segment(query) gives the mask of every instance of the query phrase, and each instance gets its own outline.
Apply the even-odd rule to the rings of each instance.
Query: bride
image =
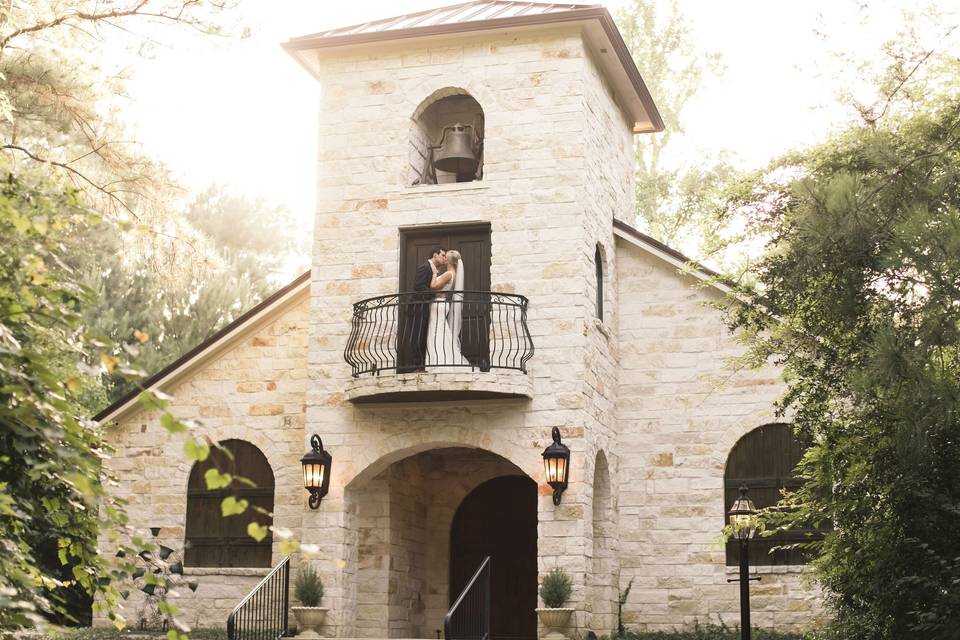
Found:
[[[462,355],[460,334],[462,329],[464,272],[464,266],[459,252],[452,250],[447,252],[448,268],[443,274],[439,274],[435,265],[431,262],[433,276],[430,285],[431,289],[438,291],[435,300],[431,303],[427,331],[426,365],[459,365],[470,367],[470,362]]]

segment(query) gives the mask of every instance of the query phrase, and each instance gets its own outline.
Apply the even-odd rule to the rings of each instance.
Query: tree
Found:
[[[104,49],[116,53],[125,47],[142,53],[156,45],[156,28],[171,24],[207,34],[224,33],[223,23],[236,0],[34,0],[28,3],[7,0],[0,13],[0,77],[4,78],[0,94],[0,146],[15,165],[38,163],[55,172],[79,191],[84,200],[99,210],[140,219],[148,212],[162,217],[165,194],[171,185],[163,168],[142,153],[115,117],[126,72],[105,69]]]
[[[178,219],[183,226],[175,235],[191,237],[191,246],[186,247],[171,238],[153,237],[149,248],[136,246],[144,237],[135,231],[120,234],[109,224],[91,228],[71,242],[70,261],[95,296],[83,309],[84,323],[90,331],[113,345],[113,355],[120,355],[131,349],[137,351],[136,364],[147,373],[154,374],[259,302],[278,286],[277,274],[306,267],[305,234],[300,233],[285,208],[269,206],[261,200],[230,195],[216,185],[197,195]],[[91,398],[93,412],[130,391],[135,383],[124,376],[112,376],[106,381],[105,396]],[[192,268],[176,267],[166,267],[185,260]],[[208,257],[201,262],[190,259],[196,252]]]
[[[698,52],[686,17],[678,8],[676,0],[661,4],[650,0],[635,0],[617,15],[618,25],[649,90],[655,99],[665,126],[665,131],[636,137],[636,191],[637,215],[640,226],[657,239],[671,245],[688,245],[702,257],[718,249],[725,220],[722,214],[722,188],[737,175],[725,154],[702,154],[695,166],[687,166],[665,157],[683,143],[682,111],[702,86],[704,75],[720,73],[722,67],[719,54]]]
[[[124,622],[116,610],[121,594],[117,586],[130,577],[136,554],[152,546],[127,527],[122,503],[105,490],[111,480],[102,463],[109,450],[100,427],[89,418],[103,375],[135,380],[143,374],[129,364],[148,335],[122,347],[88,333],[85,316],[95,305],[94,290],[84,286],[78,255],[88,249],[76,243],[99,234],[133,242],[142,266],[187,264],[186,269],[154,269],[157,278],[184,278],[206,263],[191,238],[210,243],[191,226],[167,217],[170,185],[162,168],[136,149],[113,116],[116,95],[122,95],[122,77],[97,67],[98,53],[108,32],[136,46],[153,41],[155,24],[177,24],[210,33],[217,30],[216,20],[230,4],[216,0],[149,1],[145,0],[44,0],[25,4],[8,0],[0,9],[0,150],[0,386],[0,634],[42,624],[48,616],[70,616],[64,590],[79,588],[89,596],[99,595],[98,604],[118,626]],[[170,432],[186,432],[194,426],[169,414],[167,399],[157,392],[142,392],[142,406],[158,414],[161,425]],[[193,435],[186,440],[185,455],[192,460],[204,460],[215,445]],[[227,487],[233,479],[210,469],[207,486]],[[119,554],[107,557],[98,550],[99,535],[106,534]],[[176,607],[163,601],[161,611],[175,623]],[[267,531],[250,522],[249,534],[262,538]],[[193,251],[189,260],[175,259],[186,247]],[[246,510],[234,504],[234,516]],[[48,558],[51,543],[56,563]],[[147,581],[163,579],[148,573]]]
[[[777,408],[791,419],[800,437],[811,444],[798,469],[807,482],[766,516],[768,528],[832,524],[823,541],[810,543],[818,553],[813,565],[834,616],[833,631],[838,638],[873,640],[956,638],[960,622],[960,565],[955,532],[960,529],[960,251],[960,101],[953,95],[927,100],[926,107],[907,117],[889,115],[852,128],[819,147],[787,156],[737,201],[740,211],[749,213],[754,231],[770,238],[763,256],[750,271],[757,284],[742,288],[729,303],[729,325],[749,339],[749,363],[775,362],[783,366],[788,389]]]
[[[5,171],[0,198],[0,294],[0,488],[0,630],[32,625],[57,608],[57,589],[65,584],[59,567],[41,564],[39,556],[51,542],[61,563],[72,570],[70,578],[90,593],[101,590],[98,580],[107,575],[107,565],[97,553],[97,536],[102,526],[123,526],[122,508],[105,493],[100,468],[104,448],[100,430],[83,416],[81,397],[87,389],[96,385],[96,370],[83,364],[96,354],[83,339],[79,307],[87,292],[72,283],[62,258],[62,238],[87,223],[87,213],[74,190],[64,189],[35,176],[17,177]],[[106,359],[103,366],[115,367],[116,361]]]

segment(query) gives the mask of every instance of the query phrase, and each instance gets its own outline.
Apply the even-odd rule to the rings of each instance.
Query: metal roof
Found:
[[[296,40],[379,33],[418,27],[433,27],[468,23],[494,19],[505,19],[521,16],[533,16],[582,9],[595,8],[601,5],[561,3],[531,2],[519,2],[507,0],[474,0],[474,1],[377,20],[365,23],[336,28],[295,39]]]
[[[476,0],[469,2],[334,29],[290,39],[282,47],[309,72],[319,79],[322,63],[319,54],[324,51],[334,51],[344,48],[369,46],[428,38],[453,36],[461,34],[564,25],[581,25],[586,39],[598,55],[598,65],[610,80],[614,91],[633,123],[634,133],[663,131],[664,123],[627,47],[611,15],[603,5],[535,2],[520,2],[509,0]]]

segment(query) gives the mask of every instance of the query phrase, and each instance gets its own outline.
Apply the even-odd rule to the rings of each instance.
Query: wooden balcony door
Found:
[[[460,251],[465,268],[464,291],[490,292],[491,233],[489,224],[462,224],[458,225],[406,228],[400,230],[400,255],[399,292],[413,292],[417,267],[429,259],[433,247],[438,245],[448,250]],[[489,369],[489,337],[490,307],[489,296],[474,294],[466,294],[463,303],[463,324],[461,332],[461,344],[463,355],[474,365],[483,370]]]

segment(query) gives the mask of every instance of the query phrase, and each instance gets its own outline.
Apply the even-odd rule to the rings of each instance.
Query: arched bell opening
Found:
[[[479,102],[461,88],[446,88],[435,92],[418,107],[411,119],[409,154],[409,184],[443,184],[481,180],[483,175],[484,114]]]

